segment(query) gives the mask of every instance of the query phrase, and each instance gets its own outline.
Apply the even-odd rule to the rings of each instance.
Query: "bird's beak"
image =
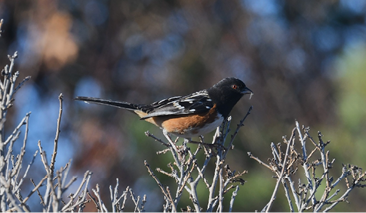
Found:
[[[247,87],[246,87],[240,92],[243,94],[252,94],[253,92]]]
[[[253,90],[251,90],[247,87],[246,87],[240,92],[244,95],[246,94],[250,94],[249,100],[250,98],[251,100],[251,96],[252,97],[254,93],[251,91]]]

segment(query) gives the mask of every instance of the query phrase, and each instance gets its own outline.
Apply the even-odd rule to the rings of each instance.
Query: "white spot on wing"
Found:
[[[206,90],[203,90],[192,94],[191,97],[203,96],[207,96],[208,94]]]
[[[182,106],[177,102],[173,102],[173,104],[176,108],[180,109],[184,109],[184,106]]]
[[[191,104],[193,104],[193,101],[195,101],[195,99],[187,98],[189,99],[185,99],[180,102],[187,102]]]

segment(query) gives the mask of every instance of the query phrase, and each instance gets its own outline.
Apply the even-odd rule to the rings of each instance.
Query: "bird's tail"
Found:
[[[126,102],[115,101],[103,99],[98,98],[86,97],[79,96],[75,98],[75,100],[82,101],[87,102],[85,103],[90,103],[104,105],[120,108],[134,111],[137,110],[141,110],[141,106],[139,105],[134,104]]]

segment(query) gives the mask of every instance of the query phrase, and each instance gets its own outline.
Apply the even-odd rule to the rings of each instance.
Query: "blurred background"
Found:
[[[246,95],[232,111],[233,129],[252,104],[253,110],[235,141],[235,149],[228,157],[227,162],[233,170],[250,172],[243,177],[247,182],[241,187],[234,207],[234,211],[248,211],[261,210],[269,200],[275,183],[271,173],[246,155],[249,151],[264,160],[271,156],[270,142],[280,142],[283,135],[290,135],[296,119],[302,125],[311,127],[312,136],[316,138],[318,130],[322,132],[325,140],[331,140],[329,147],[332,158],[336,158],[337,167],[333,171],[335,178],[341,174],[341,163],[351,163],[366,168],[365,156],[366,96],[366,1],[360,0],[285,1],[281,0],[202,1],[156,0],[135,0],[113,1],[101,0],[19,1],[0,1],[0,18],[4,19],[0,41],[0,65],[4,66],[9,63],[7,55],[18,51],[19,57],[16,62],[16,70],[20,70],[20,77],[32,77],[16,95],[13,109],[9,111],[7,127],[9,134],[26,113],[31,111],[27,156],[29,161],[37,148],[37,140],[41,141],[49,157],[52,152],[59,104],[57,97],[62,92],[64,96],[64,112],[56,167],[61,168],[72,158],[72,173],[81,179],[86,170],[93,171],[91,187],[100,184],[105,202],[109,197],[109,186],[119,178],[121,187],[120,191],[128,185],[134,189],[136,195],[147,194],[146,211],[161,211],[163,202],[161,192],[144,167],[143,160],[147,160],[152,168],[168,169],[164,166],[172,159],[170,155],[156,156],[155,152],[164,148],[160,144],[145,136],[144,132],[148,130],[159,137],[163,136],[159,129],[148,123],[142,122],[132,113],[112,108],[72,101],[75,96],[88,96],[139,103],[148,103],[175,95],[183,95],[209,87],[225,77],[232,76],[242,79],[255,94],[251,100]],[[365,190],[355,189],[349,198],[351,204],[341,203],[333,210],[342,211],[364,211]],[[287,211],[286,201],[281,190],[273,210]],[[44,168],[35,166],[32,171],[36,181],[44,177]],[[175,181],[158,174],[159,178],[167,185]],[[35,197],[33,211],[40,201]],[[190,201],[186,195],[182,205]],[[202,197],[206,196],[201,185]],[[210,141],[212,134],[205,137]],[[96,210],[88,206],[89,211]]]

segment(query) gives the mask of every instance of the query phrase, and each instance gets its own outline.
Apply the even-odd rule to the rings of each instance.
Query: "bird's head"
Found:
[[[207,90],[211,98],[215,100],[215,101],[218,105],[217,107],[222,109],[220,111],[222,112],[224,116],[228,116],[228,115],[236,103],[240,100],[242,96],[246,94],[250,94],[252,96],[253,92],[246,86],[244,82],[239,79],[232,77],[228,78],[225,78],[220,81]]]

